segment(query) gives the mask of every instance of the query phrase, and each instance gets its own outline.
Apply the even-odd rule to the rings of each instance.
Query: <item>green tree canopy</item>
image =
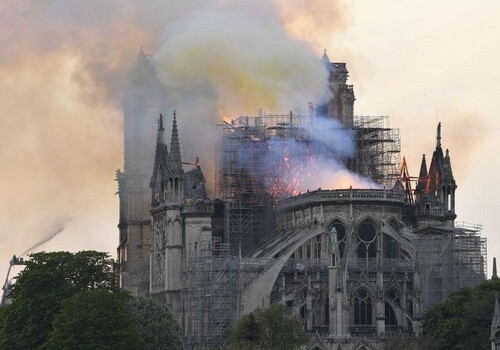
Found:
[[[309,342],[309,338],[298,318],[293,315],[292,311],[282,304],[273,304],[265,309],[258,309],[254,312],[244,316],[240,319],[231,332],[228,349],[277,350],[293,350],[298,349]]]
[[[100,288],[107,290],[118,290],[114,269],[114,263],[107,253],[92,251],[83,251],[75,254],[67,252],[38,253],[30,255],[30,259],[26,261],[24,270],[15,277],[16,282],[13,286],[12,292],[13,302],[3,313],[3,324],[0,328],[0,349],[39,349],[45,342],[52,325],[53,318],[60,310],[62,301],[81,291],[87,291]]]
[[[26,267],[16,278],[16,282],[13,286],[13,304],[0,309],[0,349],[7,350],[27,349],[31,350],[74,349],[102,349],[173,350],[182,349],[180,328],[174,318],[166,306],[155,304],[149,300],[136,298],[119,289],[114,270],[114,262],[107,253],[84,251],[75,254],[66,252],[40,253],[31,255],[31,260],[26,261]]]
[[[484,282],[473,288],[462,288],[453,293],[451,293],[445,302],[427,310],[422,319],[423,330],[425,337],[435,340],[434,345],[434,349],[468,350],[472,349],[479,350],[487,350],[491,348],[490,338],[490,329],[494,307],[494,298],[496,295],[500,296],[500,279],[493,279]]]
[[[165,305],[155,303],[151,300],[140,298],[128,298],[125,303],[126,308],[131,317],[137,331],[141,337],[144,345],[144,350],[181,350],[182,346],[181,331],[177,322],[172,314]]]
[[[46,350],[94,350],[98,349],[107,350],[141,350],[146,349],[142,344],[142,340],[135,328],[132,318],[125,308],[123,301],[124,296],[119,293],[112,293],[104,289],[98,289],[90,291],[80,292],[63,301],[61,310],[54,319],[47,343],[42,348]]]

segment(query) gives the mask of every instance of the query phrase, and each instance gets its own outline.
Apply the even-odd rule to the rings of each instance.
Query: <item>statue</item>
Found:
[[[330,234],[330,250],[329,252],[332,257],[331,264],[336,267],[338,266],[340,259],[340,254],[338,241],[337,236],[337,231],[334,225],[331,229]]]

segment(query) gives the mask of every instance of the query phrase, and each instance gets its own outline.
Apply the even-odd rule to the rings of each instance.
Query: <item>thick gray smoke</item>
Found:
[[[315,27],[320,22],[322,32],[330,35],[344,26],[342,7],[337,2],[288,0],[229,1],[211,0],[176,1],[144,0],[73,1],[57,0],[27,0],[10,2],[0,1],[0,117],[2,122],[0,156],[3,193],[0,202],[1,211],[0,260],[6,263],[12,254],[45,240],[44,234],[62,217],[70,216],[74,218],[60,234],[46,244],[46,248],[73,250],[88,248],[113,251],[117,243],[117,211],[116,185],[113,181],[115,170],[123,167],[123,140],[122,101],[127,78],[142,43],[146,52],[154,54],[162,80],[171,91],[165,99],[164,110],[178,109],[184,160],[191,160],[198,151],[208,179],[213,179],[215,143],[218,134],[214,124],[223,117],[263,107],[273,110],[285,110],[321,98],[317,81],[325,78],[314,63],[320,53]],[[145,118],[144,126],[157,115]],[[154,123],[150,130],[154,139]]]

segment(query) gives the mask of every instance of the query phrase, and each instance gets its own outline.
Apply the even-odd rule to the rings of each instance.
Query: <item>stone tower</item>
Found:
[[[199,165],[195,163],[195,169],[184,172],[181,157],[176,115],[174,110],[171,137],[170,150],[165,142],[164,135],[163,117],[160,116],[158,129],[153,171],[150,183],[151,191],[151,209],[153,233],[153,243],[151,261],[150,291],[153,298],[160,302],[166,303],[182,325],[184,314],[183,306],[184,302],[181,291],[185,288],[185,274],[187,267],[190,248],[195,249],[200,246],[202,242],[211,242],[212,237],[211,226],[212,206],[206,194],[204,178]]]
[[[354,110],[353,112],[355,98],[354,93],[353,86],[347,84],[348,75],[348,71],[345,63],[337,63],[331,62],[325,51],[321,60],[328,70],[329,74],[329,88],[332,93],[332,96],[328,102],[326,114],[331,118],[335,118],[339,120],[345,128],[352,128],[353,126]]]
[[[120,269],[119,274],[119,282],[121,287],[126,289],[135,295],[146,296],[149,292],[149,257],[151,245],[151,239],[150,224],[151,220],[150,211],[151,198],[149,182],[153,167],[153,160],[155,141],[155,129],[153,119],[161,112],[164,97],[163,88],[157,77],[155,68],[149,57],[143,53],[142,47],[137,57],[137,63],[131,73],[131,78],[123,101],[124,117],[124,170],[118,170],[117,175],[120,213],[119,222],[119,245],[117,250]]]

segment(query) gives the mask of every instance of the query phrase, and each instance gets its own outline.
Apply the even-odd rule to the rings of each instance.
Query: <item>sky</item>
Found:
[[[48,0],[15,2],[0,0],[0,166],[0,211],[0,277],[4,277],[10,257],[52,237],[34,251],[91,249],[109,251],[114,257],[118,239],[118,203],[115,170],[123,167],[123,123],[121,105],[126,78],[142,44],[158,65],[161,77],[183,92],[182,82],[201,76],[212,88],[200,95],[200,104],[208,96],[216,101],[212,118],[203,122],[213,124],[227,115],[256,112],[259,97],[271,97],[262,104],[269,112],[295,104],[302,94],[321,95],[313,88],[323,76],[309,64],[326,49],[331,60],[346,62],[356,94],[355,115],[389,115],[391,127],[400,128],[402,152],[407,158],[411,173],[416,175],[424,152],[430,160],[434,147],[437,121],[442,122],[443,147],[449,148],[457,186],[457,220],[480,224],[488,241],[488,262],[500,254],[500,221],[496,220],[496,198],[500,196],[500,188],[490,184],[500,166],[494,159],[500,144],[495,132],[500,128],[500,109],[498,105],[500,69],[500,24],[495,17],[500,9],[499,1],[487,0],[476,3],[465,1],[397,0],[291,1],[155,1],[76,1]],[[188,155],[194,152],[190,147],[203,147],[216,142],[215,134],[196,146],[181,145]],[[294,89],[300,76],[289,72],[301,72],[309,77],[302,90]],[[255,79],[245,72],[276,72],[268,79]],[[213,73],[225,68],[224,79]],[[220,67],[220,56],[227,57]]]

